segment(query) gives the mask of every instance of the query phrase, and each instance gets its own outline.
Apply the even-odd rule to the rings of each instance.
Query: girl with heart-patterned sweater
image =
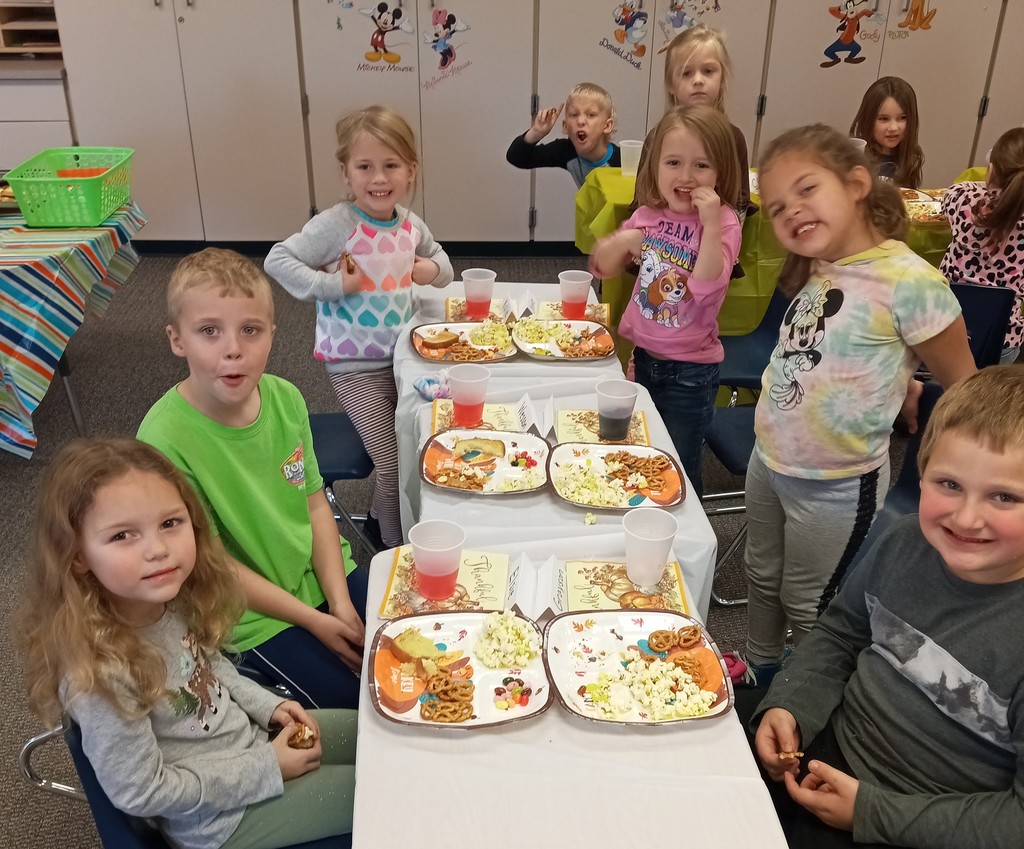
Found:
[[[454,278],[450,260],[422,220],[399,203],[413,193],[418,163],[413,131],[402,117],[386,107],[374,106],[344,115],[337,125],[338,159],[352,198],[315,216],[296,234],[272,247],[265,263],[266,271],[296,298],[318,302],[314,357],[324,362],[336,394],[353,423],[378,473],[367,527],[372,539],[378,522],[380,542],[389,547],[402,544],[399,500],[396,419],[397,393],[392,368],[393,350],[401,329],[413,316],[412,284],[444,287]]]

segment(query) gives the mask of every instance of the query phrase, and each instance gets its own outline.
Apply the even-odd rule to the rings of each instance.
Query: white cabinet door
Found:
[[[879,76],[899,76],[911,84],[917,94],[919,114],[919,140],[925,155],[923,186],[938,187],[949,185],[969,164],[989,64],[987,60],[993,50],[1000,8],[997,2],[981,3],[971,0],[892,0],[883,47]],[[1014,50],[1020,66],[1019,30],[1013,37]],[[1019,74],[1013,77],[1017,103],[1020,104]]]
[[[1024,52],[1021,48],[1021,34],[1024,30],[1024,1],[1013,0],[1007,5],[999,42],[997,47],[991,82],[988,94],[989,100],[987,113],[982,122],[981,131],[972,164],[987,165],[986,157],[995,142],[1006,130],[1024,125],[1024,101],[1021,96],[1021,81],[1024,77]]]
[[[791,128],[817,122],[826,123],[845,133],[849,130],[865,90],[878,78],[889,0],[863,0],[849,13],[839,10],[837,18],[831,10],[845,5],[838,2],[808,2],[804,0],[777,0],[765,92],[766,108],[761,125],[759,151],[763,151],[776,136]],[[736,64],[745,60],[734,53]]]
[[[145,239],[182,240],[203,240],[204,234],[178,47],[175,12],[170,0],[154,3],[141,0],[105,0],[101,3],[85,3],[80,0],[56,0],[55,6],[68,80],[72,116],[82,146],[121,146],[134,148],[132,195],[151,220],[143,232]]]
[[[526,130],[532,73],[530,58],[533,35],[533,0],[460,0],[446,8],[429,0],[419,0],[420,97],[425,221],[439,241],[523,241],[528,240],[529,182],[504,162],[504,153],[513,136]]]
[[[278,241],[299,229],[309,216],[310,201],[293,5],[275,0],[173,0],[179,18],[177,31],[206,240],[211,241]]]
[[[643,139],[646,130],[652,59],[655,44],[660,44],[652,32],[654,0],[636,4],[635,15],[628,27],[616,21],[617,6],[613,3],[595,3],[590,0],[540,0],[538,55],[538,96],[541,109],[562,104],[571,90],[579,82],[594,82],[609,91],[616,111],[616,127],[612,140]],[[576,186],[570,174],[562,169],[537,169],[535,173],[536,240],[573,241]],[[517,121],[515,129],[505,142],[506,149],[514,136],[524,133],[530,126],[529,99],[510,101],[509,106]],[[545,141],[564,137],[560,119]],[[503,162],[503,169],[513,168]]]
[[[416,7],[411,1],[398,6],[403,12],[397,21],[398,27],[384,34],[385,44],[399,59],[395,62],[384,61],[383,56],[375,57],[371,39],[380,27],[360,8],[376,10],[376,3],[326,3],[322,0],[298,0],[304,79],[309,106],[308,118],[315,205],[320,211],[329,208],[344,197],[345,190],[336,158],[336,122],[346,112],[376,104],[385,104],[399,112],[413,127],[419,145],[419,51],[416,39]],[[420,188],[412,204],[413,210],[422,215],[422,192]],[[402,29],[403,25],[411,27],[412,33]],[[395,26],[394,20],[384,26]]]
[[[765,56],[768,48],[768,31],[771,0],[720,0],[714,3],[703,0],[657,0],[653,17],[655,55],[652,60],[648,121],[648,129],[653,128],[663,115],[666,103],[664,79],[666,54],[656,52],[679,33],[696,23],[708,25],[722,32],[730,58],[732,72],[725,107],[729,118],[744,134],[748,148],[748,161],[753,162],[758,100],[761,92]]]

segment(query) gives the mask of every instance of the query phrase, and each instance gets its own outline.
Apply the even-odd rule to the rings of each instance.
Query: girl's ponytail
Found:
[[[994,203],[987,207],[983,200],[973,209],[976,226],[988,228],[988,247],[994,251],[1003,245],[1011,233],[1024,216],[1024,128],[1014,128],[1003,134],[993,147],[991,155],[992,182],[1000,191]]]

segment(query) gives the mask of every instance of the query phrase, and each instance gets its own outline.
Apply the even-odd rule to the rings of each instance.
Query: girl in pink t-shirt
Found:
[[[665,422],[697,498],[702,496],[701,447],[713,415],[723,351],[718,335],[717,319],[740,247],[741,233],[737,212],[724,200],[737,198],[741,179],[733,131],[723,114],[710,106],[674,108],[665,114],[653,134],[650,150],[637,175],[636,198],[641,205],[617,232],[599,241],[591,256],[591,270],[597,278],[618,276],[630,262],[639,262],[640,272],[619,326],[619,333],[634,343],[635,380],[648,389]]]

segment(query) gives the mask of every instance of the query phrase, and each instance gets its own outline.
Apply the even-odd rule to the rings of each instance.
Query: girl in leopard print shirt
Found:
[[[1007,364],[1016,360],[1020,350],[1024,328],[1021,300],[1024,295],[1024,128],[1014,128],[1003,134],[993,146],[985,182],[968,182],[953,184],[943,198],[942,209],[952,227],[952,241],[939,269],[950,281],[1009,287],[1017,292],[1003,349],[1002,363]]]

